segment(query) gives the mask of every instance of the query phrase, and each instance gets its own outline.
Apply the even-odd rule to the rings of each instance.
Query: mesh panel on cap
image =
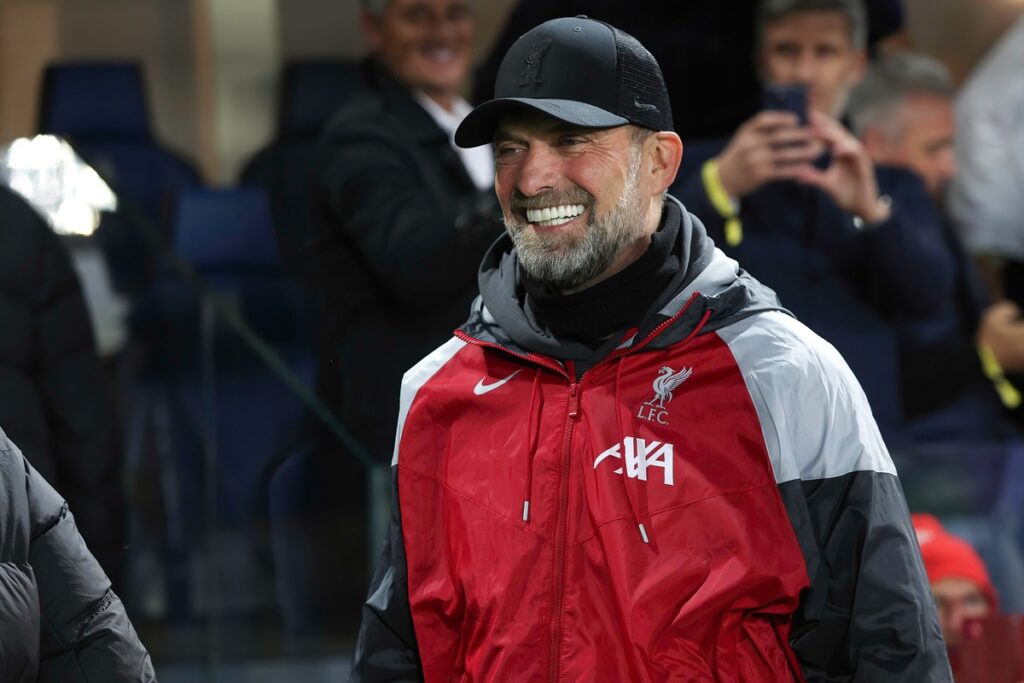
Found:
[[[617,54],[619,93],[618,112],[635,123],[656,130],[674,130],[670,102],[661,71],[655,59],[643,45],[632,36],[610,26],[615,37]],[[637,105],[637,101],[642,105],[653,105],[657,111]]]

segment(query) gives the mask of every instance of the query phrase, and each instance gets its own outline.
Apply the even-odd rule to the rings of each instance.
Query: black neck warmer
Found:
[[[591,287],[573,294],[564,295],[553,292],[543,283],[533,280],[520,269],[520,278],[525,291],[525,311],[541,326],[546,327],[557,336],[570,338],[594,349],[598,348],[612,335],[639,323],[681,267],[679,250],[675,248],[680,228],[679,211],[665,210],[660,228],[652,237],[650,246],[639,259],[617,274]]]

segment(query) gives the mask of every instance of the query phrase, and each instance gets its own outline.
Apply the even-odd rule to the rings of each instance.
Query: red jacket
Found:
[[[770,294],[718,252],[698,263],[703,229],[683,213],[692,270],[672,299],[623,344],[587,369],[526,348],[517,321],[491,310],[488,289],[469,324],[404,377],[394,466],[398,496],[390,543],[368,600],[352,680],[692,682],[872,681],[949,681],[948,665],[899,483],[860,388],[834,349],[770,302]]]

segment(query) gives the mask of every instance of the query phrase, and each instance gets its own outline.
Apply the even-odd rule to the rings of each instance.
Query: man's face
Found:
[[[991,607],[981,590],[972,582],[957,578],[946,578],[932,584],[932,590],[944,638],[948,647],[958,647],[962,641],[964,619],[988,616],[991,611]]]
[[[841,115],[851,88],[859,81],[863,73],[865,62],[864,52],[853,47],[849,20],[842,12],[831,10],[817,10],[791,14],[766,24],[763,28],[759,60],[763,81],[776,85],[803,85],[808,88],[809,108],[835,118]]]
[[[650,199],[639,180],[642,161],[642,143],[635,142],[629,126],[599,129],[573,127],[546,115],[521,113],[505,118],[495,134],[496,181],[495,187],[508,231],[516,247],[520,263],[529,275],[562,292],[575,291],[595,281],[617,264],[643,236]]]
[[[372,52],[397,78],[411,88],[421,90],[428,94],[455,94],[460,90],[468,72],[473,34],[473,19],[466,0],[391,0],[382,16],[364,15],[364,30]]]
[[[954,135],[954,118],[952,105],[948,99],[935,95],[922,93],[910,96],[899,107],[889,121],[879,125],[877,138],[865,144],[875,163],[902,166],[913,171],[921,177],[932,197],[939,201],[944,190],[957,171],[953,147]]]

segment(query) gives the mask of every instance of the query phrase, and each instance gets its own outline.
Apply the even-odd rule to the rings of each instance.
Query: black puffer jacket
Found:
[[[117,683],[156,680],[148,652],[141,644],[106,576],[83,542],[67,504],[0,430],[0,681],[7,683]]]
[[[124,534],[112,401],[106,393],[102,369],[95,351],[92,331],[80,287],[63,244],[26,202],[5,187],[0,187],[0,412],[0,422],[41,475],[62,491],[75,511],[83,535],[107,573],[116,578]]]

